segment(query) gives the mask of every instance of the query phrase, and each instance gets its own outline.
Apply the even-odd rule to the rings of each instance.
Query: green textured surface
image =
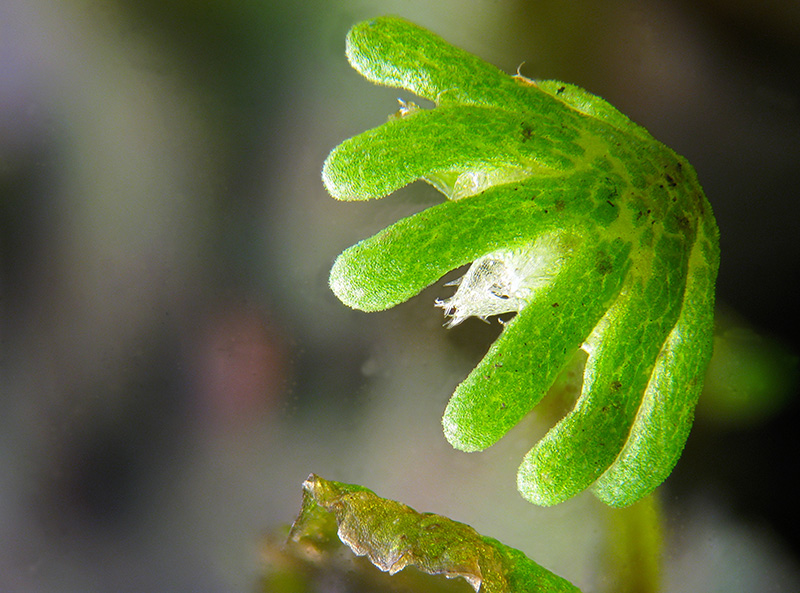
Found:
[[[486,593],[574,593],[580,591],[568,582],[535,563],[518,550],[506,546],[492,538],[482,536],[470,526],[433,513],[420,513],[401,503],[381,498],[363,487],[326,480],[312,474],[305,482],[302,509],[289,534],[290,540],[299,541],[306,538],[318,543],[331,536],[334,529],[338,536],[356,555],[365,556],[377,567],[393,575],[410,565],[430,575],[444,575],[450,578],[464,578],[477,592]],[[329,520],[330,515],[335,519],[335,528]]]
[[[348,306],[367,311],[383,310],[409,299],[453,269],[500,249],[525,248],[542,235],[554,233],[567,248],[557,275],[546,286],[535,290],[477,367],[456,390],[443,416],[446,438],[457,448],[471,452],[491,446],[538,403],[567,361],[583,345],[589,352],[581,395],[573,409],[526,455],[518,474],[518,489],[529,501],[546,506],[560,502],[591,486],[596,494],[611,506],[627,506],[654,489],[671,472],[684,446],[712,346],[714,286],[718,264],[718,233],[710,207],[690,165],[605,101],[571,84],[510,76],[415,25],[391,16],[357,24],[347,37],[347,55],[352,65],[371,81],[406,89],[437,104],[434,109],[407,108],[383,125],[341,143],[324,162],[323,179],[332,196],[346,201],[379,198],[417,179],[427,179],[451,198],[460,196],[459,179],[478,180],[470,192],[400,221],[343,252],[333,266],[330,281],[334,293]]]

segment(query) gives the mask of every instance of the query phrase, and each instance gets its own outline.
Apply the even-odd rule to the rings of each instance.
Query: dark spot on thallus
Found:
[[[560,303],[556,302],[552,304],[552,307],[556,308],[557,306],[558,308],[559,304]]]
[[[677,224],[680,229],[685,231],[690,229],[691,225],[690,221],[687,217],[682,215],[677,218]]]
[[[677,186],[677,182],[669,174],[665,174],[665,178],[667,182],[667,184],[671,187],[675,187]]]
[[[425,526],[425,530],[430,531],[432,531],[440,528],[442,524],[436,523],[432,523]]]
[[[596,269],[600,274],[604,275],[609,273],[613,270],[613,266],[611,262],[606,255],[602,252],[598,253],[598,258],[596,262]]]
[[[616,186],[609,177],[605,177],[605,180],[609,183],[607,184],[611,185],[612,196],[617,196],[619,192]]]
[[[620,381],[616,380],[610,384],[610,387],[613,392],[617,392],[621,389],[622,385]]]
[[[522,141],[523,143],[529,140],[533,137],[533,130],[529,124],[523,122],[520,124],[522,129]]]
[[[559,95],[563,93],[564,92],[566,87],[565,86],[561,86],[561,87],[557,89],[556,93]]]
[[[557,201],[556,199],[555,205],[556,211],[560,212],[564,210],[565,208],[565,204],[563,200],[558,199]]]

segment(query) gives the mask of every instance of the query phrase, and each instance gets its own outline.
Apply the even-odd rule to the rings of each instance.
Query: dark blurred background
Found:
[[[713,378],[683,459],[663,490],[667,530],[665,591],[799,591],[797,387],[800,137],[800,3],[746,0],[684,2],[374,1],[273,3],[268,1],[2,0],[0,12],[0,591],[251,591],[259,573],[259,540],[264,532],[291,521],[299,508],[301,483],[308,473],[368,486],[385,496],[461,520],[518,548],[588,591],[603,591],[604,509],[587,493],[553,509],[535,509],[515,494],[514,470],[540,427],[534,417],[484,454],[453,452],[441,436],[439,416],[453,388],[471,369],[499,330],[477,322],[446,332],[432,300],[448,292],[440,284],[390,312],[368,315],[345,309],[327,289],[327,270],[338,252],[381,227],[441,199],[432,188],[418,183],[379,203],[341,204],[326,195],[318,175],[327,152],[344,138],[381,123],[407,93],[373,87],[350,69],[343,54],[345,32],[358,20],[385,14],[403,15],[511,73],[570,81],[604,97],[695,165],[721,227],[722,255],[718,294],[724,306]]]

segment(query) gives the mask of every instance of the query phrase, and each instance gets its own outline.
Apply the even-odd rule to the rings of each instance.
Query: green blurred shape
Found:
[[[740,316],[728,308],[720,307],[717,312],[714,337],[714,352],[706,375],[703,395],[698,406],[698,415],[711,422],[736,427],[760,424],[779,410],[796,391],[798,383],[798,356],[781,343],[758,331]]]

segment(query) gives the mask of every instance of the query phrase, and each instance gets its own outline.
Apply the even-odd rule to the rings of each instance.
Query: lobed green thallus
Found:
[[[416,180],[424,179],[445,193],[447,201],[402,220],[343,252],[332,267],[330,285],[342,303],[364,311],[384,310],[409,299],[453,269],[475,261],[452,298],[439,303],[456,323],[471,315],[480,317],[517,311],[479,365],[456,389],[443,416],[444,433],[453,446],[464,451],[483,450],[496,442],[534,408],[578,349],[587,351],[582,392],[575,405],[526,455],[518,471],[518,491],[533,504],[553,505],[589,488],[608,505],[627,506],[652,491],[669,475],[684,447],[711,352],[715,281],[719,260],[718,231],[710,206],[689,163],[600,98],[570,84],[510,76],[414,24],[391,16],[356,24],[347,37],[347,57],[354,68],[371,81],[405,89],[436,104],[431,110],[408,103],[384,124],[343,142],[331,152],[323,168],[324,184],[341,201],[380,198]]]

